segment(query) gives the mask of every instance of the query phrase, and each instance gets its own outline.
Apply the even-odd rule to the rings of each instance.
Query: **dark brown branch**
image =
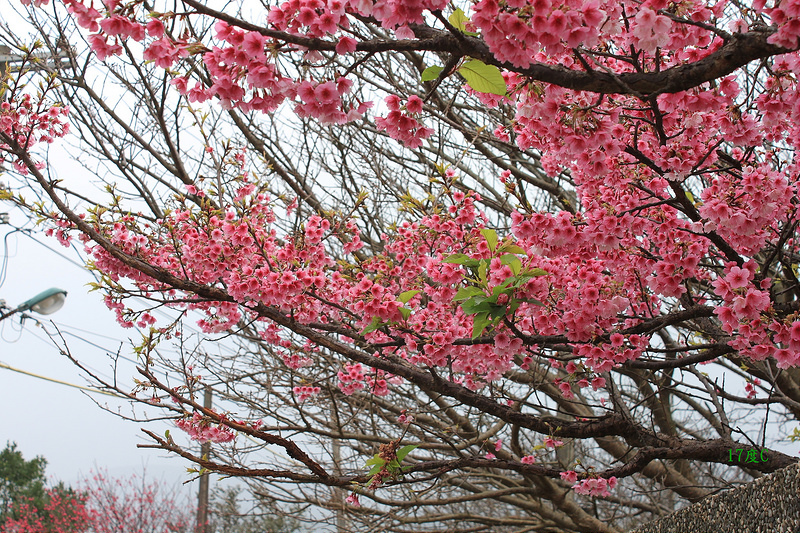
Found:
[[[491,52],[485,42],[479,38],[466,35],[456,36],[445,30],[431,29],[427,33],[431,37],[414,40],[373,40],[358,42],[356,50],[371,53],[386,52],[433,51],[472,57],[482,61],[525,76],[532,80],[539,81],[575,90],[607,94],[631,94],[643,99],[648,99],[660,94],[681,92],[725,76],[753,61],[794,51],[770,44],[767,39],[775,33],[775,28],[760,29],[731,35],[731,39],[718,50],[695,62],[676,66],[659,72],[640,72],[616,74],[594,70],[589,71],[569,69],[559,65],[534,64],[524,68],[498,61]],[[334,51],[337,43],[320,39],[304,37],[262,27],[210,8],[197,0],[180,0],[195,9],[198,13],[210,16],[245,30],[258,32],[267,37],[319,51]]]

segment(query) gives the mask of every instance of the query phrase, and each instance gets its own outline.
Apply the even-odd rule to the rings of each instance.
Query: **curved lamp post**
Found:
[[[57,311],[63,306],[67,293],[66,291],[56,288],[52,288],[38,294],[21,304],[16,308],[6,312],[0,306],[0,321],[18,313],[30,310],[43,315],[48,315]]]

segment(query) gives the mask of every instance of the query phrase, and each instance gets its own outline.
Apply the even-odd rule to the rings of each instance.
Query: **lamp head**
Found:
[[[56,288],[52,288],[42,292],[28,300],[24,302],[18,307],[18,311],[23,311],[30,310],[43,315],[49,315],[59,310],[64,304],[67,292],[61,289]]]

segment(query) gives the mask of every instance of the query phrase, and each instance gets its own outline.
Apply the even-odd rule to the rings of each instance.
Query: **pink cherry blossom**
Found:
[[[354,52],[356,49],[357,41],[351,37],[347,36],[344,36],[340,38],[338,43],[336,47],[336,52],[339,54],[345,54]]]
[[[561,479],[569,483],[576,483],[577,481],[577,473],[574,471],[564,471],[566,472],[561,472],[560,475]]]
[[[544,440],[544,444],[546,448],[556,448],[564,445],[563,441],[557,440],[551,437],[548,437]]]
[[[184,418],[180,419],[175,422],[176,426],[186,432],[192,440],[203,442],[225,443],[234,440],[235,436],[234,432],[229,428],[221,424],[215,424],[196,411],[190,418]]]
[[[606,497],[611,495],[609,489],[613,489],[616,485],[617,481],[616,477],[611,477],[607,479],[603,478],[590,478],[584,479],[572,487],[576,493],[591,496],[595,496]]]
[[[655,49],[667,46],[670,40],[670,32],[672,25],[670,19],[662,15],[658,15],[652,10],[648,8],[642,8],[634,18],[632,26],[632,33],[635,39],[636,44],[643,50],[649,53],[655,53]]]

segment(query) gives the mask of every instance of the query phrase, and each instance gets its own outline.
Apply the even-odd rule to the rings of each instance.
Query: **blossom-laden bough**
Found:
[[[439,1],[292,0],[248,13],[192,0],[161,6],[143,2],[62,0],[91,48],[92,59],[51,74],[37,101],[18,80],[5,83],[0,147],[27,185],[48,199],[35,206],[11,190],[6,196],[55,224],[50,230],[66,243],[77,235],[101,278],[106,301],[122,324],[143,330],[141,377],[131,397],[162,406],[193,439],[214,441],[231,455],[202,456],[169,435],[148,431],[156,447],[174,452],[211,471],[258,480],[299,500],[339,511],[334,519],[376,523],[385,531],[432,528],[621,531],[635,522],[637,513],[663,514],[679,499],[697,500],[741,473],[767,473],[796,461],[775,448],[774,420],[795,422],[800,414],[800,309],[796,228],[800,115],[800,2],[642,2],[487,0],[458,6]],[[49,176],[34,146],[67,134],[67,115],[86,146],[118,173],[108,184],[111,200],[98,200]],[[186,355],[171,367],[180,384],[158,377],[159,345],[185,341],[184,322],[199,314],[204,336],[231,336],[241,350],[231,357]],[[138,103],[123,111],[110,106],[89,79],[96,62]],[[730,449],[756,450],[769,461],[731,465]],[[225,399],[225,409],[207,408],[197,397],[209,385]],[[154,308],[178,309],[177,321],[158,320]],[[53,48],[52,28],[39,24],[42,37]],[[150,301],[146,310],[133,304],[133,296]],[[187,147],[187,130],[203,145]],[[57,91],[65,106],[47,104]]]

